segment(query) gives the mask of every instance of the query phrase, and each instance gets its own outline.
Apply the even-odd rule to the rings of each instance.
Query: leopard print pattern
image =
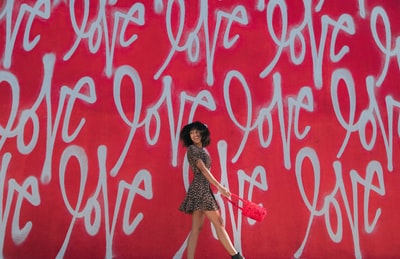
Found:
[[[206,211],[211,211],[218,210],[219,208],[211,189],[209,181],[205,177],[200,170],[196,165],[197,160],[200,159],[204,162],[205,166],[209,169],[211,168],[211,161],[210,157],[207,153],[204,148],[200,148],[195,145],[188,146],[187,154],[187,158],[190,166],[194,174],[193,179],[189,187],[186,195],[184,200],[181,204],[179,208],[180,211],[190,214],[197,210]]]

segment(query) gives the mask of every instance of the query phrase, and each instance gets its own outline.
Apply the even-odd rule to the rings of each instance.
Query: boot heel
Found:
[[[238,252],[237,254],[232,256],[232,259],[246,259]]]

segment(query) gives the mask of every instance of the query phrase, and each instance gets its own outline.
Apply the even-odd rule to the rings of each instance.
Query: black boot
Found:
[[[237,254],[232,256],[232,259],[244,259],[244,257],[238,252]]]

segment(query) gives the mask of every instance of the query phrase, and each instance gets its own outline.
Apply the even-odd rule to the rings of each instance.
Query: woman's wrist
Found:
[[[225,196],[228,197],[231,195],[229,190],[225,187],[221,185],[221,186],[218,187],[218,191]]]

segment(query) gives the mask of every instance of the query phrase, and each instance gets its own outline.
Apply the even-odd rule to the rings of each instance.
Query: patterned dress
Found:
[[[185,198],[179,208],[180,211],[190,214],[197,210],[207,211],[211,211],[218,210],[219,208],[211,189],[209,181],[205,177],[200,170],[196,165],[196,160],[201,159],[209,170],[211,166],[211,160],[209,156],[203,148],[200,148],[195,145],[190,145],[187,150],[187,158],[189,162],[191,168],[194,174],[194,177],[189,187]]]

